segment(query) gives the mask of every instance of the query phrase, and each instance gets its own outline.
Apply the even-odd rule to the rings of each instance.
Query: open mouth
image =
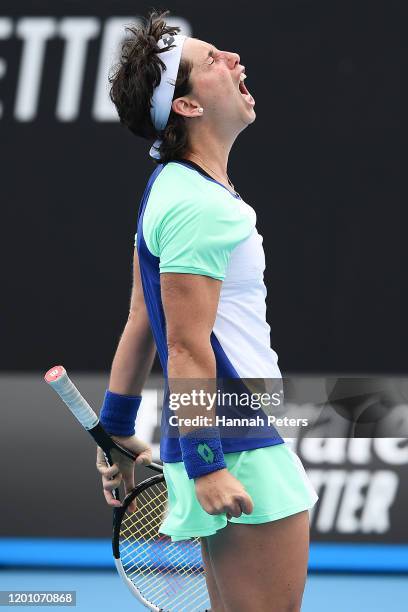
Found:
[[[242,95],[247,102],[253,106],[255,104],[254,100],[249,92],[246,87],[244,82],[246,77],[246,73],[241,73],[240,77],[239,86],[239,90]]]

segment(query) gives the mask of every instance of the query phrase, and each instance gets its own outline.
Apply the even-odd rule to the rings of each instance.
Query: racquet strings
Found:
[[[121,523],[119,537],[120,560],[127,577],[131,580],[142,596],[153,605],[166,612],[201,612],[210,607],[201,555],[201,547],[199,538],[177,542],[172,542],[170,537],[159,533],[159,529],[166,515],[167,509],[167,491],[165,481],[148,486],[136,496],[137,510],[133,513],[126,512]]]

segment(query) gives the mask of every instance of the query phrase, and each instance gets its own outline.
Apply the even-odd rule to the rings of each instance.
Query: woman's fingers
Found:
[[[146,449],[146,450],[140,453],[137,457],[135,462],[139,465],[149,465],[152,461],[152,454],[150,449]]]
[[[241,516],[242,512],[241,508],[238,502],[231,502],[225,510],[226,511],[226,515],[228,519],[232,517],[238,518]]]
[[[111,476],[118,472],[119,470],[117,463],[116,463],[111,466],[107,466],[105,455],[100,447],[97,447],[97,453],[96,466],[98,471],[103,475],[107,473]]]
[[[116,463],[111,466],[107,466],[106,463],[104,465],[100,464],[97,464],[97,468],[101,475],[107,478],[112,478],[116,476],[119,472],[119,467]]]
[[[135,462],[124,455],[115,449],[112,452],[113,458],[116,462],[112,466],[108,466],[103,451],[99,446],[97,449],[97,457],[96,466],[98,471],[102,477],[103,491],[105,499],[109,506],[116,507],[121,506],[121,502],[114,497],[113,491],[123,482],[125,495],[129,494],[135,487],[134,478],[134,471],[135,463],[138,465],[149,465],[152,461],[152,455],[151,448],[143,442],[134,436],[126,437],[122,437],[112,436],[115,441],[132,452],[136,457]],[[127,507],[130,512],[136,512],[136,502],[135,500]]]
[[[254,508],[253,502],[251,497],[245,492],[245,494],[243,495],[238,497],[238,501],[242,510],[242,512],[248,515],[252,513]]]
[[[102,475],[102,481],[104,490],[112,491],[113,490],[119,487],[120,484],[122,480],[122,475],[121,473],[117,473],[114,478],[108,478],[104,475],[103,477]]]
[[[120,501],[115,499],[113,495],[112,491],[107,490],[103,489],[104,496],[106,501],[110,506],[114,507],[118,507],[122,506]]]

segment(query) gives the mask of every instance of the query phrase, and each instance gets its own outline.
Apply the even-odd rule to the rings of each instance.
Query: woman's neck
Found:
[[[209,130],[201,130],[194,133],[190,133],[190,146],[184,157],[200,165],[201,163],[206,171],[215,175],[217,180],[224,183],[228,186],[228,163],[229,155],[233,142],[220,141],[219,135],[215,136]]]

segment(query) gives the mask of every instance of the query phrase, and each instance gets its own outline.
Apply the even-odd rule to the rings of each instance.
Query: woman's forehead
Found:
[[[193,63],[193,65],[199,65],[203,63],[209,57],[209,53],[215,49],[211,44],[196,38],[188,37],[185,41],[182,54],[183,58]]]

